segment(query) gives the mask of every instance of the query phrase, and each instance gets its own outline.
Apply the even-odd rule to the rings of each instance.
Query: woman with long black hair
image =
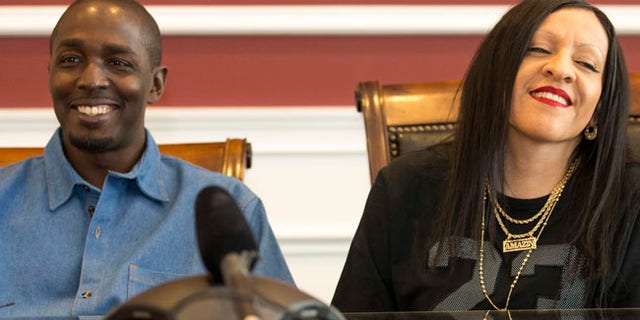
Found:
[[[640,264],[640,239],[636,219],[640,206],[638,199],[640,166],[626,158],[626,131],[629,103],[629,81],[623,55],[612,24],[600,10],[581,0],[525,0],[508,11],[487,36],[476,53],[461,87],[460,108],[456,131],[450,141],[398,158],[380,172],[373,186],[333,299],[333,304],[343,311],[375,311],[568,308],[640,306],[640,275],[634,268]]]

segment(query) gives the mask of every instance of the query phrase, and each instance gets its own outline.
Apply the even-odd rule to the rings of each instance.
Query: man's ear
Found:
[[[152,104],[158,101],[161,97],[165,89],[166,85],[166,78],[168,70],[167,66],[159,66],[154,69],[153,75],[153,82],[147,103]]]

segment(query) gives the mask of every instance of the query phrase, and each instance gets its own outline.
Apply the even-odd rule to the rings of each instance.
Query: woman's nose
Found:
[[[571,58],[565,55],[559,53],[551,57],[547,62],[543,68],[543,73],[547,76],[553,77],[556,81],[568,81],[570,82],[575,81],[576,77],[574,66]]]

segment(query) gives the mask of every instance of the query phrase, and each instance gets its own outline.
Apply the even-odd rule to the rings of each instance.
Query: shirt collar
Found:
[[[71,197],[73,190],[76,185],[83,185],[90,186],[75,170],[67,160],[63,152],[61,136],[62,134],[61,128],[58,128],[50,140],[45,148],[44,155],[45,162],[46,180],[48,192],[49,208],[53,211],[65,202]],[[139,188],[146,196],[156,200],[165,202],[170,200],[163,182],[162,176],[161,156],[157,144],[149,132],[145,128],[146,140],[146,144],[145,149],[140,159],[129,172],[125,173],[110,172],[109,176],[125,179],[135,180]]]
[[[169,201],[168,193],[167,193],[163,178],[165,176],[162,171],[161,156],[158,146],[148,130],[145,129],[146,137],[146,146],[141,158],[129,173],[123,174],[112,172],[111,175],[120,175],[132,179],[136,179],[139,189],[149,197],[159,201],[165,202]]]

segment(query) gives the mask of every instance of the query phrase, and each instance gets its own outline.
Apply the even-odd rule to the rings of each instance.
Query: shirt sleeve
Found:
[[[260,258],[252,273],[257,275],[275,279],[294,285],[294,281],[286,262],[277,240],[272,230],[267,218],[265,209],[261,200],[254,196],[245,207],[243,210],[256,237]]]
[[[340,278],[331,303],[343,312],[360,312],[391,311],[397,309],[392,289],[389,245],[390,227],[390,214],[387,199],[387,187],[383,169],[376,179],[369,194],[363,215],[351,244],[349,252]]]

